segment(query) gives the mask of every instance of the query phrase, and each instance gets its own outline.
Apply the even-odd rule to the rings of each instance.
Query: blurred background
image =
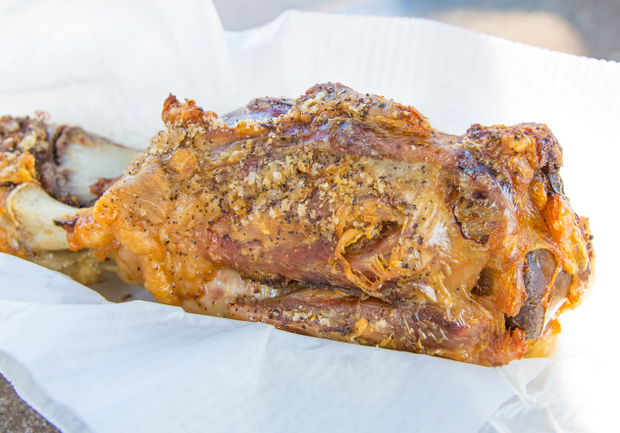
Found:
[[[263,0],[259,1],[245,0],[213,0],[222,21],[225,30],[240,31],[265,24],[274,19],[287,9],[347,14],[393,16],[427,18],[532,45],[573,54],[609,60],[620,61],[620,0],[406,0]]]
[[[213,0],[225,30],[232,31],[241,31],[266,24],[288,9],[345,14],[392,16],[426,18],[535,46],[577,55],[616,61],[620,61],[620,0],[379,0]],[[58,431],[35,412],[15,394],[10,384],[0,374],[0,432],[52,433]]]

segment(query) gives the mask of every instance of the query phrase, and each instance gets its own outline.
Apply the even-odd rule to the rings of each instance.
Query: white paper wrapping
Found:
[[[318,81],[340,81],[359,91],[377,93],[417,107],[438,129],[461,134],[471,123],[506,124],[533,121],[549,124],[565,150],[565,188],[577,212],[590,217],[595,240],[597,281],[591,297],[579,309],[564,316],[560,353],[552,359],[518,361],[498,370],[416,355],[313,339],[277,331],[268,326],[186,314],[177,308],[141,301],[114,303],[59,275],[5,255],[0,255],[0,371],[11,381],[21,396],[64,432],[271,431],[420,431],[437,432],[604,431],[615,412],[606,390],[620,386],[614,362],[619,351],[613,346],[614,308],[619,302],[613,261],[620,237],[614,226],[614,191],[618,141],[615,129],[620,115],[620,65],[520,45],[424,20],[337,16],[291,12],[265,27],[242,33],[224,33],[210,1],[176,3],[143,1],[94,3],[55,0],[5,3],[0,11],[0,114],[23,115],[46,109],[54,122],[68,122],[134,146],[143,147],[161,126],[158,114],[169,91],[222,114],[260,95],[296,97]]]
[[[115,0],[103,2],[84,2],[72,0],[31,1],[7,0],[0,7],[0,68],[1,74],[0,89],[2,114],[32,115],[35,110],[48,111],[58,123],[78,124],[86,129],[129,145],[145,148],[154,132],[161,128],[160,114],[164,99],[171,93],[213,104],[217,109],[230,110],[237,107],[229,102],[234,86],[234,73],[220,21],[211,1],[187,1],[180,5],[164,0]]]

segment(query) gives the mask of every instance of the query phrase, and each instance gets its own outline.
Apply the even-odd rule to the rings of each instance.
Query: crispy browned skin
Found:
[[[160,301],[198,312],[273,324],[279,328],[315,336],[429,354],[485,365],[501,365],[520,358],[538,342],[546,343],[559,329],[556,319],[560,312],[578,305],[591,280],[593,252],[586,219],[576,216],[563,192],[560,176],[561,148],[545,125],[525,124],[510,127],[473,125],[462,137],[436,131],[416,109],[373,95],[360,94],[340,84],[317,85],[297,100],[260,99],[221,119],[190,102],[180,103],[172,96],[165,103],[163,118],[167,126],[121,178],[95,205],[64,221],[72,249],[95,248],[100,257],[113,256],[128,279],[145,285]]]

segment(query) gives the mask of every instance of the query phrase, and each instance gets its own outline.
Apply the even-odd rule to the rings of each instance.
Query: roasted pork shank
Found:
[[[189,311],[273,324],[279,328],[315,336],[430,354],[486,365],[500,365],[545,348],[559,328],[557,314],[580,303],[592,276],[592,247],[586,219],[575,216],[564,193],[559,171],[562,153],[556,139],[544,125],[526,124],[510,127],[473,125],[462,137],[437,132],[417,110],[377,96],[360,94],[340,84],[316,85],[298,100],[259,99],[221,119],[191,102],[180,103],[172,96],[165,103],[163,119],[167,126],[121,178],[94,206],[64,220],[72,249],[95,248],[100,258],[112,256],[127,279],[142,284],[161,302],[182,306]]]
[[[580,304],[593,275],[593,249],[587,219],[576,216],[564,194],[560,172],[562,149],[547,127],[539,124],[483,127],[475,124],[462,137],[439,132],[415,109],[375,95],[361,94],[341,84],[315,85],[297,100],[263,98],[223,117],[199,108],[192,100],[181,103],[171,95],[164,104],[163,117],[166,127],[95,203],[56,220],[66,230],[70,249],[92,251],[100,259],[114,260],[123,279],[144,285],[160,302],[182,306],[187,311],[272,324],[278,328],[318,337],[427,354],[489,366],[503,365],[526,354],[547,354],[559,329],[557,315]]]

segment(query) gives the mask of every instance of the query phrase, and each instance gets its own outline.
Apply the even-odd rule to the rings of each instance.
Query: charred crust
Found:
[[[54,220],[54,225],[55,225],[64,229],[70,232],[73,231],[74,228],[79,218],[78,216],[69,216],[71,217],[66,217],[62,219],[56,220]]]
[[[564,189],[563,182],[559,173],[559,169],[554,171],[546,171],[546,177],[550,186],[552,191],[557,194],[564,194]],[[544,168],[542,172],[545,172]]]

